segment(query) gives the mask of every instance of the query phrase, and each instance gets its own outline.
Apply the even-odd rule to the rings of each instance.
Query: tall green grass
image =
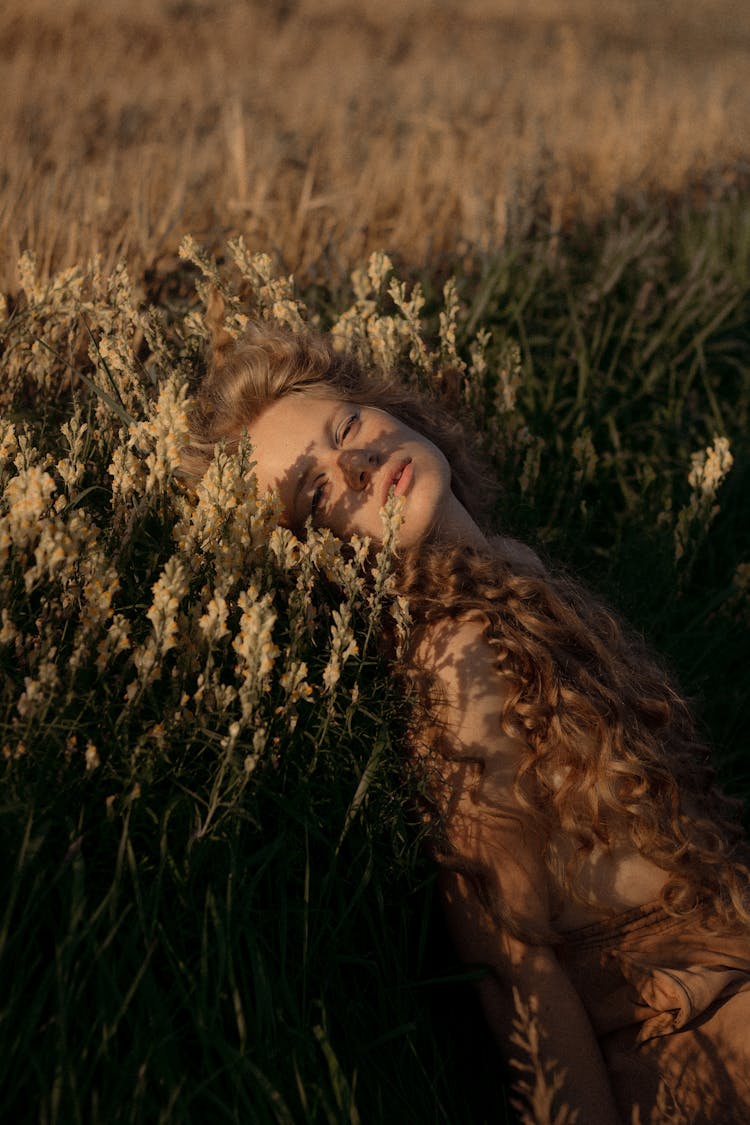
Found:
[[[540,470],[533,486],[522,492],[519,457],[508,459],[501,447],[495,462],[504,490],[496,520],[537,542],[612,600],[667,658],[706,721],[708,734],[720,746],[722,766],[741,788],[749,782],[745,732],[750,679],[739,671],[748,657],[746,572],[738,571],[750,552],[750,218],[745,195],[738,193],[697,211],[684,201],[622,209],[597,228],[578,227],[560,241],[538,229],[483,264],[481,275],[466,286],[467,335],[484,323],[500,341],[509,338],[521,342],[524,372],[518,395],[520,419],[540,442]],[[675,559],[675,523],[690,501],[689,471],[692,455],[716,436],[727,436],[735,461],[713,504],[688,522],[690,536],[681,559]]]
[[[741,795],[749,784],[743,720],[748,705],[748,424],[750,369],[747,198],[726,196],[703,210],[649,203],[562,236],[546,228],[542,213],[523,216],[502,249],[418,279],[426,297],[390,286],[388,263],[378,258],[349,282],[302,293],[238,247],[217,265],[192,247],[170,298],[148,308],[148,279],[99,276],[95,266],[39,286],[25,262],[26,293],[2,325],[2,609],[0,740],[4,755],[0,826],[4,859],[0,925],[0,1086],[7,1119],[46,1122],[474,1122],[512,1120],[504,1074],[484,1033],[471,990],[436,918],[430,865],[403,752],[404,701],[377,644],[382,615],[392,613],[387,585],[376,605],[358,570],[322,535],[298,544],[278,530],[274,508],[255,495],[246,454],[222,464],[223,484],[206,498],[201,523],[174,477],[174,453],[185,427],[180,385],[200,372],[205,342],[194,291],[211,281],[224,287],[236,329],[245,313],[317,319],[377,363],[389,358],[475,422],[501,485],[495,520],[601,590],[663,651],[698,704],[727,784]],[[735,464],[710,495],[689,483],[690,458],[727,437]],[[221,597],[226,607],[226,634],[202,624]],[[360,651],[342,660],[348,612]],[[240,663],[241,637],[268,667]],[[303,688],[295,699],[289,676],[303,664]],[[55,491],[33,497],[33,480]]]

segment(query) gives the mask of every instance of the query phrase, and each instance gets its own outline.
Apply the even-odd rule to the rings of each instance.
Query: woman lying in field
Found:
[[[710,770],[686,705],[657,664],[608,610],[574,582],[547,572],[533,552],[515,541],[484,534],[477,501],[486,491],[460,428],[401,384],[375,377],[324,339],[253,325],[236,341],[223,330],[217,301],[211,311],[215,341],[212,365],[199,393],[184,473],[200,477],[221,440],[233,445],[247,429],[253,442],[259,486],[279,489],[287,524],[300,532],[309,518],[340,536],[381,536],[380,511],[391,491],[404,499],[397,576],[415,622],[406,671],[427,705],[413,747],[430,764],[437,818],[435,846],[442,903],[460,956],[489,970],[478,985],[486,1017],[501,1050],[508,1055],[516,989],[524,1003],[536,997],[545,1058],[565,1074],[560,1100],[578,1111],[581,1125],[644,1122],[736,1123],[750,1121],[750,878],[734,807],[712,786]]]

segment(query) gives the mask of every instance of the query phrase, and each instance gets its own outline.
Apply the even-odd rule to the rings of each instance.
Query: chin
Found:
[[[415,512],[412,519],[407,509],[398,542],[400,547],[410,548],[433,539],[439,525],[439,519],[437,513]]]

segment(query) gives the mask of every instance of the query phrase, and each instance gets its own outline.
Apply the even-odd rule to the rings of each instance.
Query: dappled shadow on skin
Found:
[[[294,507],[294,497],[311,463],[315,444],[311,441],[292,462],[284,473],[275,479],[274,485],[278,488],[284,508],[283,520],[297,535],[302,532],[306,518],[313,515],[309,496],[307,500],[307,510],[302,518],[295,518]],[[356,515],[362,508],[367,498],[364,489],[362,494],[353,493],[351,497],[342,497],[324,520],[313,520],[315,526],[328,527],[333,533],[345,538],[356,533]],[[347,526],[351,529],[344,535],[336,528]],[[300,509],[304,498],[300,496]],[[373,488],[371,480],[369,487],[371,492]]]
[[[502,717],[509,686],[497,669],[494,650],[486,638],[485,622],[477,615],[457,621],[446,620],[420,630],[416,625],[413,657],[424,691],[430,698],[430,722],[420,734],[424,752],[434,761],[433,784],[446,839],[454,854],[442,857],[446,865],[475,873],[485,885],[493,881],[499,894],[523,915],[531,902],[539,903],[539,881],[544,843],[524,805],[532,806],[530,787],[517,773],[528,750],[521,741],[503,732]]]
[[[693,1026],[672,1034],[655,1038],[640,1045],[622,1043],[616,1050],[608,1044],[606,1054],[613,1086],[624,1120],[630,1121],[634,1106],[638,1106],[642,1125],[742,1125],[750,1120],[750,1053],[744,1043],[750,1018],[750,994],[743,994],[744,1027],[732,1041],[723,1038],[721,1030],[712,1025],[725,1022],[721,1012],[736,1001],[720,1002]]]
[[[369,434],[366,446],[361,448],[354,442],[351,447],[337,452],[337,458],[361,457],[363,478],[361,486],[341,485],[338,481],[332,483],[338,494],[327,497],[317,512],[313,514],[311,500],[312,483],[318,472],[323,473],[315,464],[315,443],[311,440],[282,474],[276,478],[275,483],[279,490],[286,513],[285,520],[295,533],[300,533],[308,515],[313,516],[314,527],[325,527],[341,538],[347,539],[354,535],[369,535],[374,539],[373,528],[364,526],[361,516],[364,509],[375,501],[379,509],[387,495],[384,473],[395,467],[401,448],[400,436],[389,433],[386,426],[382,431]],[[306,473],[310,475],[305,492],[298,495],[298,503],[294,502]]]
[[[653,900],[569,930],[553,939],[555,956],[581,1000],[601,1048],[623,1121],[640,1125],[742,1125],[750,1116],[750,935],[712,934],[710,920],[675,918]],[[515,796],[514,782],[521,749],[502,733],[503,681],[492,669],[493,656],[480,624],[441,622],[416,641],[416,656],[426,680],[436,682],[434,726],[421,735],[436,760],[434,790],[442,821],[444,851],[438,854],[440,889],[458,951],[467,963],[486,966],[493,971],[477,983],[483,1006],[503,1050],[507,1050],[508,987],[493,988],[493,977],[513,979],[513,967],[505,961],[505,937],[514,919],[529,933],[548,908],[543,840]],[[546,963],[542,958],[534,977],[540,1003],[544,1005]],[[592,880],[607,866],[593,861]]]

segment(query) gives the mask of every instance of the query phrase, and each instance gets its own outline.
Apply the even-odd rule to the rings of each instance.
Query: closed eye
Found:
[[[323,478],[319,478],[312,495],[310,507],[311,516],[314,516],[319,509],[324,499],[327,481]]]
[[[336,442],[338,446],[342,446],[349,435],[353,427],[360,419],[360,412],[356,411],[347,417],[339,426],[336,435]]]

